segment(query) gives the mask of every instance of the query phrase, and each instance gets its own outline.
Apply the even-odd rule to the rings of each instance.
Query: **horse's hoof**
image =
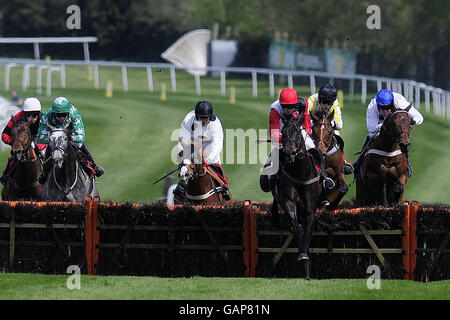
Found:
[[[327,200],[326,200],[322,202],[320,206],[321,208],[325,208],[329,206],[330,206],[330,202]]]
[[[309,258],[307,254],[305,253],[300,253],[297,259],[299,261],[305,261],[309,260]]]

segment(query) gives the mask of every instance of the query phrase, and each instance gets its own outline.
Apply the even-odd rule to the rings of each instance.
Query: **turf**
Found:
[[[106,300],[123,299],[138,300],[142,299],[147,300],[244,300],[314,300],[318,299],[333,300],[448,300],[450,296],[450,281],[440,281],[429,283],[423,283],[401,280],[381,280],[379,289],[368,289],[367,279],[334,279],[324,280],[284,279],[245,278],[164,278],[111,276],[107,277],[82,275],[80,281],[80,289],[68,289],[67,283],[69,276],[18,274],[0,274],[0,299],[21,300],[67,300],[72,299],[95,300],[99,299]]]
[[[242,129],[249,134],[249,129],[267,129],[269,105],[274,99],[270,97],[266,79],[258,79],[258,97],[252,97],[251,79],[227,79],[227,91],[225,97],[220,94],[220,82],[218,78],[202,77],[202,91],[200,97],[196,94],[194,78],[182,72],[177,72],[176,93],[172,89],[168,70],[154,70],[153,75],[155,92],[148,92],[146,69],[128,68],[128,91],[124,91],[121,84],[122,76],[120,68],[100,68],[100,89],[94,89],[93,81],[88,79],[88,67],[66,67],[66,89],[60,87],[58,75],[54,74],[51,98],[44,95],[36,95],[35,69],[31,73],[31,86],[27,92],[20,92],[23,97],[36,96],[42,100],[44,112],[56,96],[65,95],[79,108],[84,120],[87,137],[86,143],[98,163],[104,167],[107,173],[96,181],[103,201],[153,202],[161,198],[164,183],[151,184],[157,179],[176,166],[171,160],[171,154],[176,144],[177,137],[174,132],[180,125],[183,118],[199,100],[211,100],[224,128],[225,138],[223,159],[234,159],[232,163],[226,162],[223,167],[228,174],[233,200],[271,201],[270,195],[261,191],[259,187],[259,171],[266,158],[268,145],[260,144],[255,150],[254,137],[246,138],[245,159],[236,152],[236,138],[233,149],[227,139],[226,130]],[[410,157],[414,175],[408,183],[404,199],[426,202],[449,202],[450,163],[446,160],[450,157],[450,126],[448,120],[439,118],[422,110],[425,119],[423,125],[412,128]],[[357,102],[361,98],[355,94],[355,103],[348,102],[348,96],[344,97],[343,119],[344,127],[341,133],[345,141],[345,151],[348,161],[354,161],[366,136],[365,121],[366,106]],[[21,88],[22,69],[12,68],[10,88]],[[0,68],[0,95],[9,98],[9,93],[4,90],[4,68]],[[355,195],[355,186],[352,182],[352,176],[347,176],[347,182],[351,184],[350,192],[342,200],[351,200]],[[113,82],[113,98],[104,96],[107,79]],[[236,104],[230,104],[229,94],[231,85],[236,89]],[[310,88],[294,85],[303,96],[307,97]],[[161,87],[163,83],[167,86],[166,100],[161,100]],[[259,154],[257,164],[249,164],[251,152],[254,160],[254,152]],[[5,164],[9,151],[0,153],[0,160]],[[277,81],[275,89],[276,93],[287,84]],[[239,163],[243,158],[246,163]]]

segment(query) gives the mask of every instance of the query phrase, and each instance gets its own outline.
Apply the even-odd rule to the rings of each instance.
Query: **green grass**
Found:
[[[448,300],[450,296],[450,281],[441,281],[425,283],[401,280],[381,280],[379,289],[368,290],[366,279],[334,279],[324,280],[282,279],[247,278],[165,278],[143,277],[113,276],[108,277],[94,276],[81,276],[80,289],[69,290],[66,285],[69,276],[57,275],[5,274],[0,274],[0,299],[23,300],[31,299],[36,300],[58,300],[79,299],[94,300],[98,299],[111,300],[118,299],[143,300],[210,300],[297,300],[301,299],[350,300]]]
[[[92,81],[87,81],[87,67],[66,67],[67,89],[60,88],[58,76],[54,74],[52,96],[38,95],[45,111],[56,96],[65,95],[79,108],[85,124],[87,137],[86,143],[98,163],[105,167],[107,173],[97,180],[102,201],[154,202],[162,196],[163,182],[153,186],[153,182],[175,166],[171,160],[171,153],[176,143],[171,137],[172,132],[179,127],[184,116],[192,109],[198,100],[212,100],[217,115],[221,118],[224,129],[267,129],[269,105],[274,99],[270,97],[266,78],[258,81],[258,98],[252,96],[251,81],[246,79],[227,80],[227,95],[231,85],[236,88],[236,104],[230,104],[229,96],[220,96],[220,81],[216,78],[202,78],[202,96],[196,96],[193,76],[177,71],[177,92],[172,92],[168,70],[153,70],[155,89],[151,94],[148,90],[145,69],[128,69],[129,92],[124,92],[121,86],[122,77],[120,68],[100,68],[100,89],[94,90]],[[423,111],[424,125],[414,127],[411,136],[412,147],[410,155],[413,171],[413,175],[406,188],[405,199],[427,202],[448,202],[450,193],[449,181],[450,177],[450,126],[448,120],[441,119]],[[235,151],[233,164],[225,163],[224,167],[229,177],[231,191],[235,200],[271,201],[271,196],[259,189],[259,171],[266,158],[262,157],[257,164],[249,164],[249,145],[255,143],[246,139],[246,164],[238,164]],[[366,105],[359,103],[350,103],[345,95],[343,112],[344,128],[341,133],[345,141],[345,152],[348,160],[354,161],[366,135],[365,120]],[[21,87],[22,69],[13,68],[10,88]],[[26,93],[21,93],[22,97],[35,96],[35,72],[32,68],[31,87]],[[104,89],[109,78],[114,84],[113,98],[106,98]],[[9,98],[9,92],[4,91],[4,68],[0,68],[0,95]],[[167,84],[167,101],[160,100],[162,82]],[[351,200],[355,195],[355,185],[352,184],[349,192],[343,200]],[[308,96],[309,88],[296,87],[304,97]],[[5,162],[9,152],[0,153],[0,160]],[[226,140],[222,158],[227,160]],[[259,145],[255,152],[262,148],[267,153],[267,145]],[[275,93],[286,84],[277,83]],[[346,181],[351,184],[353,176],[348,176]],[[360,99],[356,94],[355,101]]]

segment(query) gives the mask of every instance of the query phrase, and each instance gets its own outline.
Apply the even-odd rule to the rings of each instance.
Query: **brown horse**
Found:
[[[202,163],[201,156],[198,152],[194,152],[193,158],[193,162],[186,159],[183,162],[180,166],[180,180],[179,185],[181,186],[175,194],[174,199],[174,204],[210,205],[213,204],[224,204],[232,201],[230,192],[230,199],[225,201],[222,191],[223,191],[228,180],[224,172],[221,168],[216,167],[213,169],[211,165],[205,167]]]
[[[387,117],[380,130],[380,134],[374,139],[367,152],[362,162],[361,168],[356,174],[356,205],[361,206],[379,205],[390,206],[403,202],[402,196],[408,180],[408,171],[407,173],[410,126],[410,119],[408,115],[408,109],[404,110],[397,110]]]
[[[31,146],[32,138],[28,124],[24,122],[15,122],[12,131],[12,136],[11,153],[14,167],[2,191],[2,200],[10,201],[17,200],[31,200],[40,201],[42,198],[42,193],[43,187],[37,180],[42,171],[42,167],[35,151]]]
[[[312,128],[313,137],[316,142],[317,146],[322,152],[322,153],[325,158],[325,169],[328,176],[335,182],[335,187],[331,190],[323,189],[323,200],[327,201],[326,209],[332,210],[336,209],[340,201],[349,190],[349,186],[346,184],[344,172],[344,162],[338,136],[334,134],[334,128],[331,122],[334,116],[334,110],[328,117],[325,112],[320,111],[315,114],[311,113],[311,117],[314,123]]]

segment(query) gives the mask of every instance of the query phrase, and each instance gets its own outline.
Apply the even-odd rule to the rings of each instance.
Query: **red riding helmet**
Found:
[[[281,91],[279,101],[281,105],[294,105],[298,103],[298,97],[297,93],[294,89],[290,88],[286,88]]]

